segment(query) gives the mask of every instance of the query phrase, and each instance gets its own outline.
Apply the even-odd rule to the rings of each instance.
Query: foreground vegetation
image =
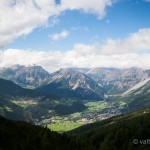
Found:
[[[149,121],[150,115],[150,109],[145,109],[143,110],[137,111],[130,114],[113,117],[109,119],[91,124],[86,125],[69,132],[69,134],[74,135],[79,143],[80,140],[84,148],[88,143],[90,148],[91,146],[91,150],[148,150],[150,146],[150,129],[149,131],[150,123],[150,119]]]
[[[147,150],[150,145],[150,129],[149,131],[150,123],[150,109],[143,109],[145,110],[138,111],[131,114],[123,115],[116,117],[111,118],[104,121],[99,122],[83,126],[66,134],[59,133],[51,131],[46,127],[42,127],[33,125],[29,123],[22,122],[16,121],[11,121],[4,118],[0,117],[0,149],[3,150],[51,150],[49,149],[56,150]]]
[[[0,117],[0,150],[52,150],[78,150],[80,149],[80,145],[78,142],[78,144],[72,139],[66,135],[64,134],[59,134],[56,132],[50,131],[49,129],[38,126],[33,125],[29,123],[23,122],[6,120],[5,118]]]

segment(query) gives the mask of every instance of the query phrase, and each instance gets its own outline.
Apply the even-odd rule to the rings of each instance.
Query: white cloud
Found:
[[[125,67],[134,66],[141,67],[150,68],[150,62],[149,64],[150,57],[150,53],[144,54],[139,54],[146,50],[150,51],[150,29],[140,29],[138,32],[131,34],[127,37],[123,39],[119,39],[115,40],[109,38],[104,45],[100,44],[86,45],[81,43],[79,44],[75,44],[72,50],[63,52],[55,51],[48,51],[50,52],[42,51],[24,50],[10,49],[0,52],[0,67],[9,66],[14,64],[31,65],[35,64],[40,65],[47,69],[47,70],[52,71],[59,69],[61,67],[98,67],[102,66],[109,67]],[[20,36],[28,34],[38,27],[48,25],[48,19],[53,16],[58,15],[60,11],[64,11],[68,9],[75,10],[75,9],[84,11],[86,13],[92,13],[97,15],[101,18],[105,13],[106,7],[111,5],[113,0],[86,0],[82,1],[76,0],[61,0],[61,5],[55,5],[55,0],[17,0],[15,5],[13,0],[0,0],[0,47],[4,46],[16,38]],[[65,38],[69,35],[69,31],[63,31],[60,33],[49,36],[54,40]]]
[[[81,10],[85,12],[86,13],[90,13],[95,14],[100,18],[104,16],[105,14],[105,10],[107,6],[111,6],[114,0],[81,0],[83,1],[79,0],[61,0],[61,6],[62,10],[66,9],[75,10]]]
[[[48,25],[48,18],[54,16],[58,14],[58,9],[56,5],[55,4],[55,0],[0,0],[0,46],[1,47],[5,46],[7,44],[12,41],[16,38],[23,35],[26,35],[33,31],[35,28]]]
[[[56,5],[54,0],[0,0],[0,47],[3,47],[14,40],[20,36],[26,35],[30,33],[36,28],[43,26],[47,26],[48,24],[48,19],[49,21],[51,17],[55,18],[51,19],[50,25],[53,25],[56,21],[56,17],[54,17],[58,15],[63,11],[70,9],[68,10],[75,10],[73,9],[81,10],[87,13],[92,13],[97,15],[100,17],[104,16],[106,7],[111,5],[113,0],[86,0],[82,1],[78,0],[61,0],[61,4],[60,5]],[[65,36],[65,34],[61,36]]]
[[[76,44],[72,50],[63,52],[57,51],[48,51],[50,52],[42,51],[23,50],[11,49],[5,50],[4,53],[0,53],[1,60],[0,67],[9,66],[14,64],[31,65],[35,64],[43,66],[45,68],[50,71],[53,71],[63,67],[130,67],[134,66],[139,67],[150,68],[150,62],[149,64],[150,56],[150,29],[142,29],[137,32],[129,35],[130,36],[124,39],[114,40],[109,40],[103,45],[92,45]],[[144,53],[145,50],[147,50],[147,53]]]
[[[55,71],[58,69],[65,67],[118,67],[122,68],[135,66],[137,67],[150,68],[150,64],[148,63],[150,59],[150,53],[141,55],[139,54],[133,53],[119,54],[107,55],[101,54],[103,55],[98,55],[90,54],[85,56],[81,54],[82,55],[77,55],[75,51],[61,52],[48,52],[40,51],[22,50],[10,49],[4,51],[3,56],[2,62],[0,63],[0,67],[4,67],[11,66],[15,64],[28,65],[34,65],[34,64],[43,66],[46,69],[51,72]]]
[[[140,29],[138,32],[130,34],[129,37],[122,39],[115,40],[109,39],[106,44],[102,46],[102,52],[105,53],[111,54],[112,53],[128,53],[139,52],[145,50],[150,50],[150,29],[148,28],[146,29]]]
[[[70,33],[69,31],[63,30],[62,32],[50,35],[48,36],[53,40],[55,40],[64,39],[68,37]]]
[[[150,51],[150,30],[149,28],[147,29],[140,29],[138,32],[130,34],[129,36],[123,39],[119,39],[115,40],[111,39],[108,39],[105,44],[101,45],[101,44],[88,45],[80,44],[76,44],[74,47],[74,49],[77,53],[78,54],[82,53],[82,55],[86,55],[90,54],[99,55],[103,54],[106,55],[118,54],[135,53],[139,53],[143,51],[148,50]]]

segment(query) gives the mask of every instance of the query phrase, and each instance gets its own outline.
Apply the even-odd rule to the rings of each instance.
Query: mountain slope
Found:
[[[29,95],[31,96],[36,95],[37,92],[36,91],[34,95],[34,91],[32,90],[25,89],[16,84],[11,81],[2,79],[0,77],[0,94],[2,95],[9,96],[13,97],[12,96],[16,97],[17,96],[29,96]]]
[[[149,70],[145,70],[138,68],[134,68],[135,67],[131,68],[124,69],[106,68],[97,68],[89,70],[86,74],[91,77],[97,82],[103,86],[107,94],[114,95],[114,94],[118,94],[122,93],[126,91],[137,84],[138,83],[145,79],[149,76],[148,71]]]
[[[55,132],[50,131],[49,129],[38,126],[33,125],[25,122],[14,121],[8,120],[4,118],[0,117],[0,149],[3,150],[52,150],[86,150],[85,148],[81,148],[81,144],[80,143],[76,143],[75,140],[72,139],[64,134],[60,134]]]
[[[103,88],[99,86],[96,82],[86,75],[82,73],[72,69],[66,68],[68,69],[61,69],[53,74],[52,76],[44,85],[37,89],[37,90],[48,93],[52,93],[60,97],[74,99],[93,100],[102,100],[104,97],[104,93]]]
[[[143,80],[131,88],[126,91],[122,94],[124,96],[133,92],[137,90],[138,89],[139,89],[143,86],[145,86],[146,87],[148,82],[150,81],[150,77],[146,78],[145,80]]]
[[[0,79],[0,113],[1,115],[11,119],[23,120],[37,122],[41,121],[42,119],[56,115],[65,115],[76,112],[82,111],[86,108],[82,102],[76,101],[66,100],[60,99],[55,96],[49,94],[38,92],[40,91],[25,89],[17,85],[11,81]]]
[[[54,100],[52,99],[58,99],[54,96],[49,95],[45,95],[39,92],[33,90],[25,89],[17,85],[11,81],[0,79],[0,113],[1,115],[6,117],[7,118],[21,120],[26,120],[31,121],[32,119],[33,114],[26,116],[26,113],[32,111],[32,109],[31,109],[28,111],[25,110],[29,107],[26,106],[32,107],[33,106],[36,108],[39,104],[40,101],[43,101],[47,99],[50,101]],[[39,117],[38,115],[37,117]],[[46,114],[46,111],[45,112]]]
[[[0,94],[6,97],[7,96],[13,98],[22,97],[26,98],[25,97],[35,98],[39,97],[42,99],[40,100],[48,98],[49,99],[56,99],[54,98],[59,99],[56,96],[52,95],[39,92],[35,90],[29,89],[27,89],[23,88],[11,81],[3,79],[0,78]]]
[[[61,134],[54,132],[50,131],[49,129],[38,126],[33,125],[25,122],[14,121],[8,120],[0,116],[0,149],[7,150],[27,150],[25,149],[32,150],[32,149],[39,150],[47,150],[51,149],[56,150],[100,150],[98,149],[105,150],[149,150],[149,142],[150,132],[149,128],[150,124],[150,109],[147,109],[139,111],[133,113],[121,116],[111,118],[103,121],[90,124],[81,127],[68,133],[70,135],[65,134]]]
[[[121,111],[125,112],[129,112],[134,111],[139,109],[144,108],[150,107],[150,81],[148,77],[146,80],[138,84],[129,91],[125,92],[122,97],[118,99],[118,102],[121,102],[125,103],[125,106],[123,110]]]
[[[50,74],[45,70],[41,67],[39,66],[30,66],[26,67],[26,66],[15,65],[9,68],[5,68],[1,70],[0,71],[0,78],[11,80],[16,83],[23,87],[32,87],[32,88],[36,87],[40,85],[49,77],[50,77]]]
[[[150,129],[149,131],[150,121],[149,119],[150,115],[150,109],[145,109],[143,110],[137,111],[130,114],[114,117],[103,121],[90,124],[80,127],[68,133],[70,136],[70,134],[75,136],[73,137],[77,137],[77,141],[81,141],[83,146],[83,147],[88,144],[90,148],[91,146],[91,150],[99,150],[97,149],[106,150],[145,150],[149,149],[149,142],[145,140],[149,139],[150,135]]]

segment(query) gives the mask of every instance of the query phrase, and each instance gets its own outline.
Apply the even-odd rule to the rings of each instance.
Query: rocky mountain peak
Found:
[[[55,91],[54,91],[59,97],[61,93],[64,97],[64,95],[69,98],[70,98],[67,93],[69,93],[67,90],[75,96],[79,97],[83,99],[102,99],[104,95],[104,91],[103,91],[102,87],[101,87],[91,78],[83,73],[71,68],[61,68],[61,69],[54,73],[47,83],[45,83],[45,86],[40,88],[44,91],[50,91],[55,89]],[[61,92],[59,91],[60,89],[61,91]],[[57,92],[58,90],[58,94]],[[66,96],[65,94],[66,92]]]
[[[16,83],[23,87],[34,87],[38,86],[47,80],[47,79],[50,75],[49,73],[40,66],[26,66],[20,65],[16,64],[18,65],[13,65],[12,67],[3,69],[0,73],[0,77],[2,77],[2,78],[11,80]]]
[[[78,72],[71,68],[61,68],[61,69],[56,72],[63,75],[69,75],[70,73],[70,75]]]
[[[13,71],[19,70],[25,68],[25,66],[16,64],[16,65],[11,66],[10,69],[15,70]]]

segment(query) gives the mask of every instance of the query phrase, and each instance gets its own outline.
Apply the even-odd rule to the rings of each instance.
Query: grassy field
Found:
[[[9,107],[5,106],[4,108],[9,112],[13,112],[13,110]]]
[[[48,128],[54,131],[69,131],[81,126],[84,125],[84,122],[77,122],[83,118],[82,114],[83,115],[87,114],[97,111],[102,110],[106,108],[108,108],[111,106],[106,102],[89,102],[84,104],[87,106],[87,109],[83,112],[71,114],[68,116],[55,116],[53,119],[56,121],[55,124],[50,124],[49,123]]]
[[[95,111],[102,110],[106,108],[109,108],[110,107],[108,103],[104,102],[89,102],[85,104],[87,107],[89,112],[90,111]]]
[[[48,128],[52,130],[53,131],[69,131],[74,129],[84,124],[85,123],[71,122],[68,122],[64,123],[52,124],[48,125]]]

